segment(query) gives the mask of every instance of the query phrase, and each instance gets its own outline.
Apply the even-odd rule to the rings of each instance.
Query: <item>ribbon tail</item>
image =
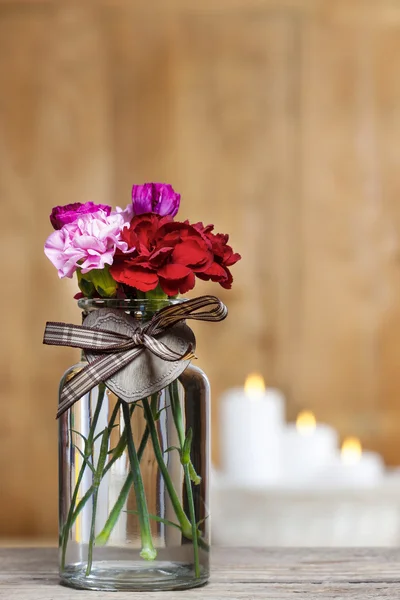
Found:
[[[102,355],[87,365],[67,382],[66,382],[61,391],[59,404],[56,418],[58,418],[73,405],[73,404],[101,382],[104,382],[117,372],[128,364],[143,351],[143,347],[138,347],[123,353]]]
[[[102,381],[100,376],[96,376],[96,371],[91,368],[95,361],[85,367],[65,384],[60,393],[60,401],[59,403],[56,417],[57,419],[70,408],[81,398]],[[75,392],[76,388],[80,392]],[[78,393],[79,396],[75,395]]]
[[[65,413],[68,409],[72,407],[73,405],[77,400],[77,399],[66,399],[60,403],[57,410],[56,419],[59,419],[60,416]]]

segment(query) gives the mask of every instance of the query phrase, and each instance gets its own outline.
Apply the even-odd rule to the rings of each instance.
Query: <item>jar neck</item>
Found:
[[[84,298],[78,301],[78,306],[82,311],[82,317],[84,318],[90,313],[97,310],[106,308],[116,310],[120,310],[139,320],[147,321],[158,311],[165,307],[182,303],[186,299],[122,299],[98,298],[94,299]]]

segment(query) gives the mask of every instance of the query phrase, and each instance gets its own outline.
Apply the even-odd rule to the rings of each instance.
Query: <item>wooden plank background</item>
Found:
[[[54,535],[56,530],[57,458],[55,415],[57,380],[76,355],[72,350],[41,347],[42,332],[46,319],[79,321],[72,282],[59,280],[41,250],[50,229],[47,219],[52,205],[87,200],[123,205],[129,201],[131,183],[153,180],[170,181],[183,195],[181,216],[214,223],[219,231],[229,231],[234,248],[243,254],[243,261],[234,268],[235,286],[229,293],[204,283],[197,290],[217,292],[230,307],[230,319],[223,324],[197,326],[200,363],[209,374],[213,388],[214,457],[218,458],[218,397],[227,386],[241,385],[249,371],[261,370],[268,384],[282,388],[288,397],[288,416],[292,419],[301,408],[312,408],[319,419],[335,425],[343,435],[358,434],[366,446],[382,452],[390,465],[400,462],[400,375],[399,370],[400,294],[400,178],[400,6],[397,0],[224,0],[182,1],[8,1],[0,0],[0,198],[2,210],[0,245],[2,268],[0,374],[0,535]]]

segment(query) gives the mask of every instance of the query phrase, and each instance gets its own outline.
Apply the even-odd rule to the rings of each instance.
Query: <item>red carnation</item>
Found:
[[[205,226],[201,223],[197,223],[193,227],[202,234],[203,238],[207,240],[210,244],[214,257],[213,263],[204,271],[198,274],[199,279],[208,280],[220,283],[223,288],[230,289],[232,285],[233,278],[229,268],[241,259],[240,254],[234,253],[232,247],[228,245],[229,238],[229,234],[212,233],[214,226],[212,225]]]
[[[214,261],[214,257],[210,242],[202,233],[188,223],[173,222],[171,217],[162,217],[152,212],[134,217],[129,227],[123,230],[121,238],[136,250],[130,255],[116,255],[110,271],[115,280],[145,292],[156,288],[158,284],[168,296],[174,296],[180,293],[184,294],[193,288],[195,284],[195,275],[199,276],[210,269]]]

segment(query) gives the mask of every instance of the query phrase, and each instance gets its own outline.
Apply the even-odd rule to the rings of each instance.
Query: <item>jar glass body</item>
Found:
[[[59,511],[60,575],[62,583],[77,588],[100,590],[155,590],[188,588],[204,584],[209,576],[209,403],[210,397],[208,379],[199,368],[189,365],[178,379],[159,392],[136,403],[127,404],[114,395],[104,384],[100,384],[79,400],[59,418]],[[107,306],[123,310],[143,322],[147,321],[156,310],[166,304],[149,300],[113,301],[84,300],[81,304],[84,312]],[[78,370],[87,364],[83,361],[66,372],[59,387]]]

